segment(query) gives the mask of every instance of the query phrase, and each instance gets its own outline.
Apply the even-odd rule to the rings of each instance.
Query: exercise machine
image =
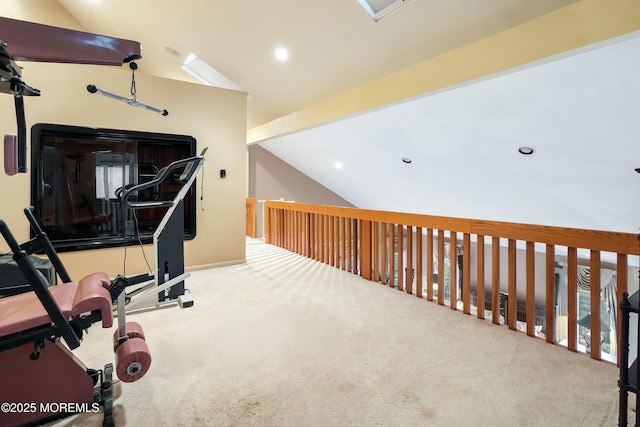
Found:
[[[104,410],[104,426],[113,426],[112,405],[113,401],[112,384],[114,364],[107,364],[102,370],[88,369],[71,351],[80,346],[84,331],[95,323],[101,323],[103,328],[110,328],[113,323],[112,297],[108,275],[100,272],[89,275],[76,282],[71,280],[50,242],[28,207],[24,212],[36,234],[35,238],[20,245],[5,222],[0,219],[0,232],[11,250],[13,259],[28,282],[28,291],[0,299],[0,425],[7,426],[41,423],[72,413]],[[121,65],[141,58],[141,45],[137,42],[0,17],[0,92],[13,95],[16,115],[17,134],[4,136],[4,170],[9,175],[27,172],[26,163],[27,158],[26,127],[23,96],[40,96],[40,91],[28,85],[22,78],[22,68],[14,61],[26,61],[110,65]],[[115,371],[122,382],[131,382],[142,378],[149,369],[151,358],[141,326],[125,320],[124,311],[118,310],[118,329],[114,335]],[[31,261],[29,255],[40,251],[44,252],[54,266],[63,284],[50,287]],[[103,42],[97,47],[96,36]]]
[[[15,61],[49,62],[58,63],[106,65],[119,66],[142,58],[142,45],[134,41],[29,22],[4,17],[0,17],[0,92],[13,95],[15,107],[17,130],[16,135],[10,134],[4,136],[4,163],[6,174],[27,173],[27,135],[23,96],[40,96],[40,90],[29,85],[22,79],[22,68]],[[102,42],[96,45],[96,39]]]
[[[153,235],[154,261],[154,271],[131,277],[117,276],[109,287],[114,303],[121,294],[125,300],[126,310],[130,311],[178,303],[182,308],[193,306],[193,300],[190,295],[185,293],[184,280],[190,276],[184,267],[184,215],[183,202],[204,163],[207,148],[204,148],[200,155],[178,160],[159,170],[150,181],[131,186],[123,190],[121,196],[122,218],[123,222],[122,226],[123,234],[127,235],[124,223],[130,217],[135,221],[137,210],[145,209],[168,208]],[[181,186],[171,200],[138,200],[137,196],[145,190],[155,188],[167,182]]]
[[[68,273],[46,235],[37,222],[30,207],[23,210],[36,235],[32,240],[19,245],[5,221],[0,220],[0,232],[11,250],[13,258],[29,282],[30,291],[0,299],[0,402],[3,406],[0,411],[0,425],[7,426],[41,423],[75,413],[104,411],[104,426],[113,426],[113,394],[112,390],[114,365],[110,363],[100,370],[87,368],[71,351],[80,346],[84,332],[95,323],[101,323],[103,328],[111,328],[113,324],[112,298],[108,288],[110,281],[104,272],[93,273],[76,282],[71,281]],[[151,365],[151,357],[141,326],[134,322],[126,322],[124,311],[118,310],[118,328],[113,337],[116,376],[123,382],[137,381],[145,375]],[[50,287],[31,261],[28,255],[43,251],[54,267],[63,284]]]

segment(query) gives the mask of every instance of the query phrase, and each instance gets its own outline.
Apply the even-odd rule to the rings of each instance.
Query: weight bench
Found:
[[[25,249],[40,245],[33,242],[47,238],[40,237],[41,228],[35,224],[39,237],[22,245],[18,244],[4,221],[0,220],[0,231],[11,249],[14,259],[29,282],[32,291],[0,299],[0,402],[3,406],[0,411],[0,426],[10,426],[45,422],[75,413],[97,412],[104,406],[104,426],[113,426],[112,364],[107,364],[103,370],[88,369],[71,351],[79,346],[84,331],[95,323],[101,323],[102,328],[111,328],[114,324],[112,298],[108,288],[110,281],[105,273],[93,273],[76,282],[71,281],[49,288],[43,276],[38,274]],[[152,360],[140,325],[130,322],[124,324],[125,334],[116,331],[114,342],[117,376],[124,382],[136,381],[146,374]],[[45,252],[54,265],[62,265],[54,250],[43,244]],[[24,210],[30,222],[35,221],[29,209]],[[118,313],[119,323],[124,322],[123,313]]]

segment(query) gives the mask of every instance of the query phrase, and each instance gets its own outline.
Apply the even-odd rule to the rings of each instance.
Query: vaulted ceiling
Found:
[[[259,142],[262,146],[358,207],[633,232],[640,226],[640,175],[633,170],[640,166],[640,35],[634,33],[530,64],[303,129],[277,135]],[[144,55],[139,63],[140,71],[163,77],[196,82],[179,66],[192,51],[248,93],[248,129],[268,123],[453,50],[573,4],[577,0],[448,0],[413,0],[376,23],[355,0],[325,0],[318,2],[298,0],[191,0],[161,2],[154,0],[57,0],[88,31],[141,41]],[[289,61],[279,62],[273,54],[277,46],[289,50]],[[520,146],[534,147],[535,152],[527,157],[517,152]]]
[[[636,233],[640,225],[640,175],[633,170],[640,167],[640,33],[601,45],[455,87],[339,121],[265,141],[263,147],[361,208],[430,214]],[[519,152],[520,147],[534,148],[533,154],[524,155]]]
[[[251,95],[248,105],[248,128],[256,126],[390,74],[427,59],[555,10],[577,0],[541,0],[533,1],[511,0],[414,0],[376,23],[356,0],[325,0],[319,1],[297,0],[171,0],[160,3],[156,0],[57,0],[87,31],[140,41],[143,47],[143,59],[139,61],[140,71],[159,76],[198,82],[180,68],[189,53],[194,53]],[[289,50],[290,58],[286,63],[277,61],[274,52],[279,46]]]

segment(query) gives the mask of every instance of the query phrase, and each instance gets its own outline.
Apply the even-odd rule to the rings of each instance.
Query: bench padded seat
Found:
[[[112,302],[110,294],[107,288],[110,282],[106,273],[100,272],[86,276],[78,282],[72,282],[48,288],[58,306],[66,318],[70,319],[81,314],[99,310],[102,316],[102,328],[110,328],[113,324]],[[0,337],[12,334],[51,323],[51,319],[35,293],[31,291],[25,293],[0,299]]]

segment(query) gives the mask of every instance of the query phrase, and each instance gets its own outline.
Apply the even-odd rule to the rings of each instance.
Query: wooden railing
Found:
[[[566,262],[566,345],[569,351],[578,351],[578,263],[586,263],[590,269],[590,316],[589,335],[585,337],[591,358],[601,360],[601,301],[600,282],[601,254],[606,253],[615,259],[605,265],[616,272],[617,302],[628,289],[628,257],[640,254],[637,236],[633,234],[445,217],[273,201],[267,201],[265,207],[265,226],[266,242],[401,290],[444,306],[447,299],[449,307],[469,315],[474,307],[477,317],[499,325],[502,321],[512,330],[518,330],[517,303],[524,301],[524,319],[536,319],[536,310],[544,309],[543,321],[546,331],[546,341],[555,344],[557,291],[556,261],[559,255]],[[543,303],[536,305],[536,257],[544,259]],[[518,246],[524,253],[524,283],[518,283]],[[447,244],[449,260],[461,260],[459,270],[452,261],[448,273],[444,262],[427,262],[434,259],[445,260]],[[501,285],[501,249],[506,252],[506,285]],[[526,321],[526,335],[543,336],[535,329],[536,321]],[[588,254],[588,261],[578,257],[579,252]],[[448,291],[443,285],[448,277]],[[619,348],[611,352],[619,356]],[[458,280],[458,269],[463,277]]]
[[[256,204],[256,200],[253,198],[246,198],[246,236],[254,238],[256,237],[256,214],[255,210]]]

